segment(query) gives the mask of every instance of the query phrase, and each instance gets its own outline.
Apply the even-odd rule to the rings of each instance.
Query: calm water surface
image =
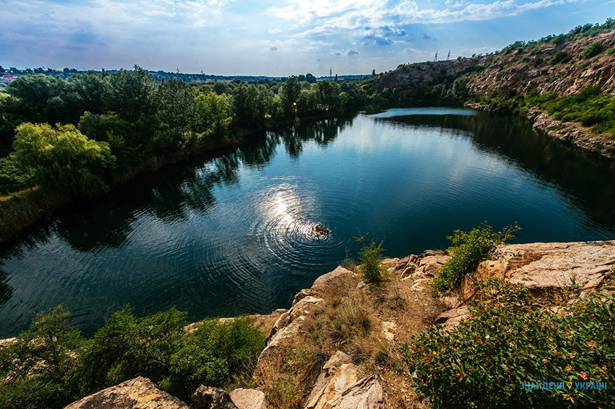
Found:
[[[320,121],[267,133],[245,145],[213,157],[186,162],[138,178],[103,197],[69,206],[0,248],[0,338],[12,336],[28,326],[34,313],[62,303],[73,313],[77,324],[88,334],[100,326],[109,315],[129,302],[138,315],[174,307],[190,312],[190,319],[269,311],[288,306],[293,295],[348,256],[355,256],[357,229],[384,240],[388,255],[398,257],[432,248],[446,248],[446,238],[454,228],[469,229],[486,220],[498,229],[517,220],[523,229],[517,242],[614,239],[615,235],[615,176],[592,159],[535,134],[521,121],[462,109],[423,108],[391,110],[379,115]],[[315,235],[312,228],[318,223],[332,230],[326,238]]]

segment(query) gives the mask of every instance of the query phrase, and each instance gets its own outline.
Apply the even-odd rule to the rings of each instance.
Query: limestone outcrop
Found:
[[[65,409],[116,409],[120,408],[141,409],[188,409],[187,405],[178,399],[165,392],[159,390],[149,379],[143,377],[139,377],[106,389],[84,398],[67,406]]]
[[[511,283],[524,285],[539,298],[546,297],[565,290],[574,298],[578,296],[583,299],[592,292],[599,292],[613,294],[615,289],[613,285],[608,279],[615,267],[615,241],[601,241],[597,242],[540,243],[505,245],[499,246],[493,254],[493,259],[481,263],[473,277],[466,279],[462,289],[464,300],[470,299],[475,291],[474,280],[480,280],[490,277],[505,279]]]

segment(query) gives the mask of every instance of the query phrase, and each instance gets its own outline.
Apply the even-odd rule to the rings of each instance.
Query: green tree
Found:
[[[216,136],[223,136],[225,135],[232,120],[230,99],[226,94],[218,95],[214,92],[200,93],[196,98],[196,115],[197,129]]]
[[[134,71],[127,71],[123,70],[115,73],[109,77],[109,85],[105,90],[104,98],[105,110],[109,113],[114,113],[131,124],[132,128],[130,134],[126,136],[126,141],[134,146],[143,146],[148,147],[157,127],[158,95],[158,84],[154,77],[140,67],[136,66]]]
[[[128,133],[129,128],[129,124],[118,116],[114,114],[93,114],[88,111],[86,111],[79,121],[78,126],[79,131],[81,132],[89,138],[99,141],[108,141],[111,135],[122,137]]]
[[[47,122],[49,110],[47,108],[49,100],[57,95],[59,90],[63,85],[63,79],[41,74],[29,75],[20,76],[9,84],[9,93],[18,99],[19,109],[23,113],[26,120],[33,122]]]
[[[283,111],[286,117],[291,118],[295,115],[295,104],[299,96],[301,88],[296,76],[291,76],[286,79],[284,85],[280,88],[279,93]]]
[[[246,129],[258,130],[264,128],[265,124],[265,115],[270,114],[274,96],[273,92],[262,85],[241,84],[233,89],[232,98],[233,96],[233,111],[238,125]]]
[[[14,152],[11,157],[24,171],[33,175],[33,181],[43,187],[68,194],[87,195],[92,195],[110,188],[107,182],[110,171],[114,168],[116,158],[111,153],[109,146],[106,142],[98,142],[87,138],[72,125],[59,125],[55,128],[47,124],[39,124],[25,123],[17,127],[17,133],[14,145]]]
[[[79,355],[84,345],[84,341],[80,334],[68,325],[69,313],[60,306],[50,311],[36,316],[30,329],[21,333],[14,342],[0,348],[0,374],[2,381],[0,385],[0,408],[43,408],[62,407],[79,397],[79,392],[73,377],[75,368],[75,356]]]
[[[195,119],[195,100],[193,92],[189,85],[183,81],[174,79],[164,81],[159,85],[158,96],[158,100],[157,121],[159,125],[156,130],[153,142],[153,146],[156,150],[165,152],[178,150],[186,143],[190,140],[190,135]]]
[[[582,58],[587,59],[591,58],[603,52],[604,51],[604,47],[600,41],[595,41],[591,43],[583,50],[582,54]]]

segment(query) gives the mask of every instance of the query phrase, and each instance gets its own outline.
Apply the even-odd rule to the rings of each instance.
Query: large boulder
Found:
[[[334,270],[317,278],[312,286],[312,290],[316,291],[316,292],[324,290],[338,283],[348,279],[352,279],[357,277],[357,274],[340,266]]]
[[[234,404],[240,409],[266,409],[265,394],[261,391],[253,389],[247,389],[239,388],[230,392],[230,396]]]
[[[537,295],[548,293],[562,288],[597,291],[606,276],[615,266],[615,241],[597,241],[595,242],[546,243],[539,243],[508,245],[499,246],[494,253],[494,259],[482,262],[472,278],[465,281],[463,288],[464,299],[469,299],[476,291],[472,280],[481,280],[491,277],[505,279],[515,284],[523,284],[531,291]]]
[[[194,393],[191,398],[192,404],[190,409],[239,409],[234,403],[229,394],[225,391],[221,389],[201,385]]]
[[[116,409],[120,408],[127,409],[188,409],[187,405],[178,399],[165,392],[159,390],[149,379],[143,377],[139,377],[106,389],[84,398],[67,406],[65,409]]]

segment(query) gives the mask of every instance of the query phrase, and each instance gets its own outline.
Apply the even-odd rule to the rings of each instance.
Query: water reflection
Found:
[[[602,224],[615,225],[615,209],[612,205],[615,201],[615,174],[602,159],[575,147],[566,145],[549,137],[537,134],[521,118],[480,113],[474,116],[455,116],[419,115],[378,119],[402,128],[420,129],[426,126],[442,129],[451,129],[471,136],[471,141],[481,150],[491,152],[530,172],[545,183],[556,185],[573,201],[584,208],[595,222]]]
[[[446,237],[454,228],[469,228],[487,219],[497,228],[517,220],[523,225],[521,241],[589,240],[612,237],[615,228],[615,211],[612,207],[615,178],[592,158],[535,134],[520,120],[487,115],[446,115],[438,109],[435,116],[337,118],[291,126],[255,136],[239,147],[167,167],[162,171],[145,174],[101,197],[73,204],[0,247],[0,338],[14,335],[29,323],[33,313],[61,303],[73,312],[85,332],[95,330],[110,314],[129,302],[140,315],[175,306],[191,313],[191,319],[268,311],[289,305],[294,294],[358,249],[354,238],[357,227],[386,242],[387,253],[393,257],[447,245]],[[327,237],[314,234],[315,224],[332,229]]]

